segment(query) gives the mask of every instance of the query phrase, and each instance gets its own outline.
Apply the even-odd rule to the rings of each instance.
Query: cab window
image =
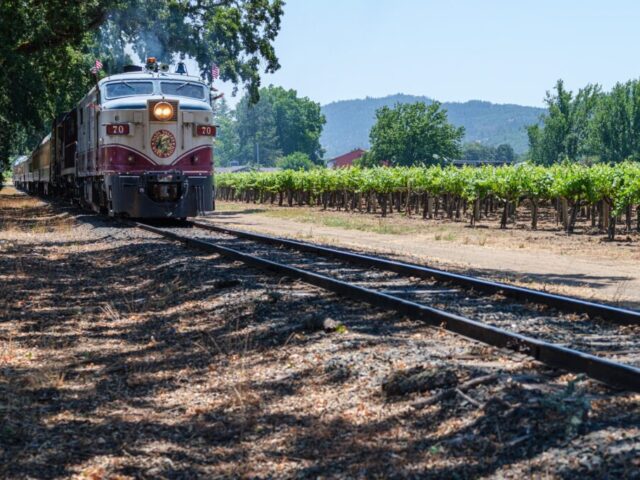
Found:
[[[199,99],[204,99],[205,95],[205,90],[203,86],[198,84],[186,82],[161,82],[161,92],[164,94],[187,97]]]
[[[122,97],[140,95],[149,95],[153,93],[153,82],[120,81],[107,84],[106,87],[106,97],[112,99]]]

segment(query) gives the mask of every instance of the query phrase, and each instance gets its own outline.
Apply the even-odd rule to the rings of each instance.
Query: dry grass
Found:
[[[354,212],[323,211],[318,207],[282,207],[218,201],[216,207],[218,212],[242,216],[272,218],[295,222],[313,224],[318,226],[385,234],[392,236],[405,236],[420,235],[420,237],[462,245],[473,245],[496,249],[520,250],[578,256],[583,258],[624,259],[640,260],[640,233],[633,232],[619,236],[619,241],[613,243],[607,242],[604,234],[588,234],[586,222],[579,224],[576,235],[569,236],[551,219],[552,215],[548,212],[539,223],[539,229],[535,231],[530,230],[527,221],[519,221],[516,225],[510,224],[508,229],[500,230],[494,218],[484,219],[477,224],[476,228],[471,228],[466,218],[460,221],[444,220],[423,220],[419,214],[409,217],[401,213],[395,213],[383,218],[378,215]]]
[[[262,215],[272,218],[289,220],[298,222],[315,224],[328,227],[333,227],[337,228],[390,235],[404,235],[419,232],[419,227],[415,225],[405,224],[400,224],[375,216],[331,214],[327,212],[323,212],[319,216],[316,211],[311,211],[298,208],[290,209],[270,209],[265,211]]]
[[[10,187],[5,187],[0,192],[0,231],[3,235],[20,234],[35,236],[50,233],[68,233],[77,222],[66,212],[56,212],[44,202],[34,197],[27,196]]]

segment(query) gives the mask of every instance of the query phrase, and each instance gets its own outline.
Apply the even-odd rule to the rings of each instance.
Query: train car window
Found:
[[[161,82],[161,92],[165,94],[188,97],[192,98],[201,99],[205,98],[205,91],[203,86],[197,84],[185,82]]]
[[[153,93],[153,82],[120,81],[107,84],[106,87],[106,97],[111,99],[116,98],[137,95],[149,95]]]

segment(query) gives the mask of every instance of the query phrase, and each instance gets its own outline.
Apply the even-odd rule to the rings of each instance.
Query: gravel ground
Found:
[[[191,251],[142,231],[120,227],[104,219],[5,192],[0,197],[0,478],[81,478],[86,479],[165,478],[640,478],[640,395],[614,391],[594,382],[545,368],[525,358],[472,342],[287,279],[268,276],[220,257]],[[467,382],[483,378],[476,387]]]
[[[277,248],[254,241],[197,228],[164,228],[181,235],[213,241],[217,244],[274,261],[319,273],[371,289],[385,292],[393,295],[525,335],[608,358],[612,360],[636,366],[640,366],[640,325],[621,325],[598,318],[592,319],[587,315],[567,314],[539,304],[522,304],[499,294],[489,296],[438,281],[404,277],[395,273],[351,264],[307,252],[300,252],[282,247]]]

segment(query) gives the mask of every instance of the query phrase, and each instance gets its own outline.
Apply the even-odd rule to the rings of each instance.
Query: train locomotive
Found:
[[[58,116],[54,121],[51,132],[29,156],[18,159],[13,166],[13,178],[15,186],[30,193],[68,197],[77,201],[85,207],[114,216],[138,218],[181,218],[192,217],[213,210],[213,142],[216,134],[210,90],[199,78],[187,74],[183,64],[179,64],[175,72],[170,73],[167,65],[161,65],[151,57],[144,67],[129,65],[124,72],[101,79],[71,111]]]

